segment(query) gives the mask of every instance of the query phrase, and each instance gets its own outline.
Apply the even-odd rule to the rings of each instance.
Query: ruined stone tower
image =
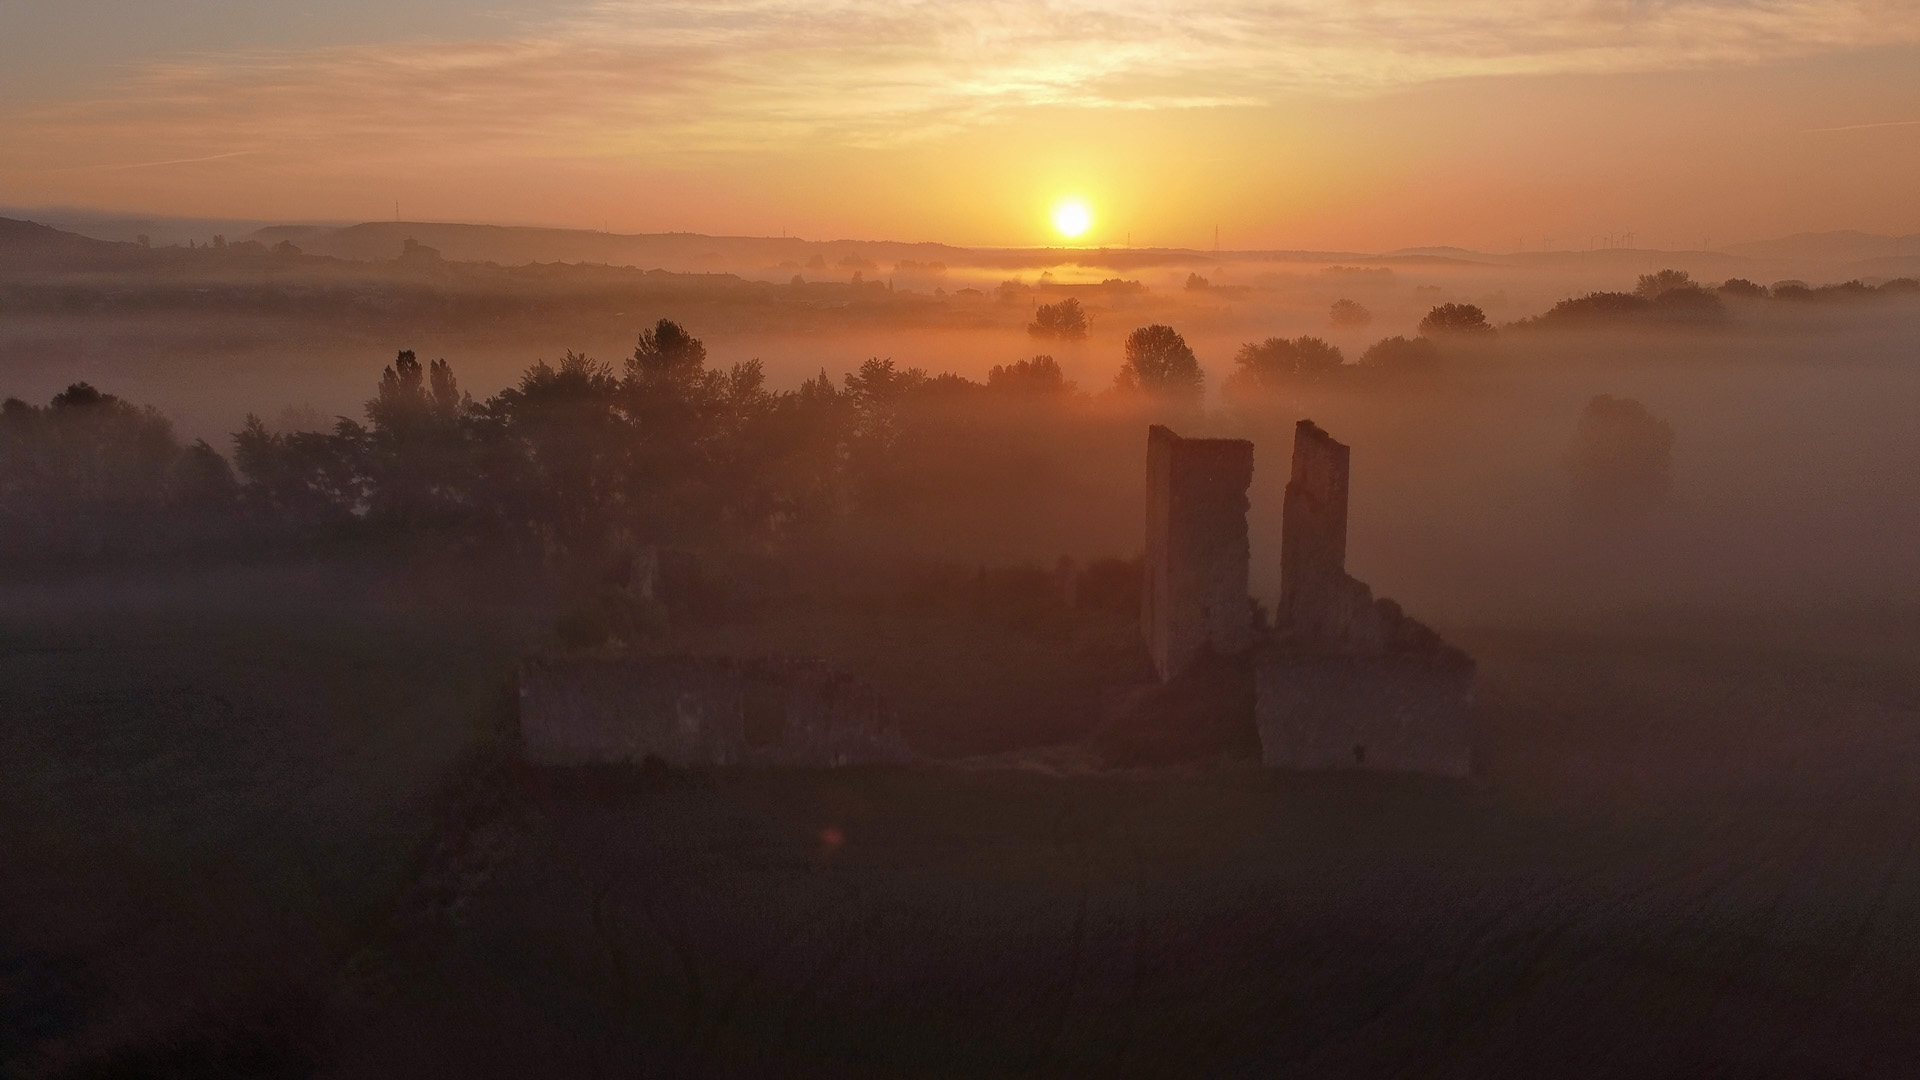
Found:
[[[1296,424],[1290,479],[1285,489],[1279,615],[1282,622],[1304,627],[1324,621],[1324,610],[1340,590],[1345,576],[1350,450],[1307,419]]]
[[[1253,445],[1246,440],[1184,439],[1162,425],[1149,428],[1147,524],[1141,625],[1156,671],[1163,681],[1181,673],[1204,646],[1222,655],[1244,653],[1253,643],[1248,587],[1249,545],[1246,517],[1253,464]]]
[[[1296,427],[1292,469],[1286,490],[1282,536],[1282,592],[1276,611],[1274,638],[1256,656],[1256,716],[1265,764],[1293,768],[1369,768],[1465,777],[1472,762],[1471,705],[1474,661],[1388,600],[1379,598],[1345,570],[1350,450],[1306,419]]]

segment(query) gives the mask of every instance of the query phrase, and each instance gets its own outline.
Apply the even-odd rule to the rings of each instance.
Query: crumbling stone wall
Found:
[[[1345,566],[1351,451],[1307,419],[1296,426],[1293,460],[1284,509],[1281,592],[1273,636],[1255,655],[1256,716],[1265,764],[1295,768],[1371,768],[1465,776],[1471,765],[1471,702],[1475,665],[1469,657],[1348,573]]]
[[[910,756],[889,709],[875,690],[816,661],[711,659],[680,656],[534,656],[522,664],[519,674],[521,736],[526,759],[540,765],[575,765],[596,762],[637,762],[651,755],[674,766],[755,764],[828,766],[905,760]]]
[[[1182,673],[1204,647],[1220,655],[1242,654],[1252,645],[1252,622],[1248,591],[1249,546],[1246,517],[1253,464],[1253,445],[1246,440],[1184,439],[1162,425],[1149,428],[1146,556],[1142,584],[1142,629],[1158,675],[1164,682]]]
[[[1475,664],[1457,649],[1445,648],[1431,652],[1327,653],[1280,649],[1261,653],[1255,665],[1256,717],[1264,765],[1295,769],[1371,769],[1466,777],[1472,765],[1471,707]]]
[[[1292,640],[1320,645],[1339,644],[1377,647],[1384,632],[1370,589],[1345,571],[1350,473],[1350,450],[1307,419],[1296,424],[1291,473],[1286,489],[1283,520],[1281,594],[1276,610],[1276,626]]]

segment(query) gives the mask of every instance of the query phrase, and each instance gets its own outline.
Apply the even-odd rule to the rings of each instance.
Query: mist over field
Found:
[[[1734,252],[1258,252],[1002,249],[381,223],[196,236],[203,223],[0,223],[0,695],[0,855],[18,887],[0,898],[0,1067],[26,1076],[990,1074],[1901,1075],[1920,1058],[1920,895],[1908,880],[1920,739],[1920,473],[1920,292],[1906,256],[1829,240]],[[1253,443],[1247,587],[1264,627],[1282,598],[1282,530],[1297,422],[1308,419],[1353,449],[1346,568],[1474,660],[1472,780],[1262,768],[1204,688],[1161,714],[1130,706],[1155,680],[1139,627],[1149,425]],[[884,699],[912,763],[840,768],[531,762],[521,696],[526,659],[812,657]]]
[[[1144,420],[1256,441],[1253,582],[1270,594],[1277,586],[1278,519],[1292,420],[1310,416],[1356,446],[1354,559],[1396,594],[1455,620],[1645,603],[1909,603],[1913,483],[1895,463],[1912,450],[1903,403],[1912,399],[1916,295],[1896,289],[1805,301],[1729,294],[1711,323],[1657,325],[1627,317],[1512,328],[1492,341],[1450,348],[1444,366],[1415,378],[1362,379],[1362,354],[1381,338],[1418,335],[1419,320],[1440,303],[1474,303],[1493,324],[1523,322],[1574,296],[1632,290],[1639,275],[1673,266],[1709,284],[1839,266],[1833,246],[1759,247],[1755,256],[1613,250],[1500,257],[1461,251],[1380,256],[1139,251],[971,251],[937,245],[856,244],[382,224],[345,228],[268,228],[216,251],[142,247],[15,227],[0,345],[10,395],[42,402],[78,379],[162,412],[185,439],[204,439],[223,453],[249,413],[273,427],[330,428],[337,416],[358,420],[382,368],[397,348],[448,361],[463,391],[480,400],[510,386],[533,364],[576,352],[619,367],[642,329],[670,317],[701,338],[712,369],[757,360],[771,392],[790,392],[823,372],[836,383],[869,358],[984,383],[993,367],[1048,354],[1080,394],[1058,425],[1041,416],[1013,421],[1011,445],[975,447],[980,456],[1017,453],[1044,466],[1045,503],[1012,518],[974,503],[917,511],[898,554],[970,561],[1035,562],[1136,553],[1141,492],[1132,431]],[[1583,520],[1568,495],[1567,456],[1581,407],[1600,393],[1642,401],[1677,432],[1670,498],[1631,523]],[[1114,398],[1110,391],[1130,331],[1155,322],[1176,328],[1206,373],[1204,414]],[[1307,335],[1341,349],[1348,378],[1304,379],[1250,399],[1223,394],[1242,344]],[[1068,298],[1085,306],[1085,335],[1065,338],[1029,333],[1035,308]],[[509,262],[517,256],[589,257],[662,257],[672,270]],[[1341,299],[1363,307],[1364,321],[1339,325],[1328,312]],[[484,264],[418,251],[417,234]],[[325,254],[264,246],[300,241]]]

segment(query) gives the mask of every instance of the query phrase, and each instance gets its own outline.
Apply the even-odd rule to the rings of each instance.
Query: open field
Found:
[[[946,765],[836,773],[476,774],[497,745],[501,683],[526,615],[396,586],[390,573],[292,566],[8,588],[4,609],[4,806],[0,1013],[6,1068],[28,1075],[335,1075],[1116,1074],[1804,1076],[1905,1075],[1920,1061],[1920,724],[1920,631],[1911,614],[1652,613],[1603,625],[1452,630],[1482,660],[1483,783],[1461,786],[1372,777],[1275,775],[1238,767],[1108,775]]]

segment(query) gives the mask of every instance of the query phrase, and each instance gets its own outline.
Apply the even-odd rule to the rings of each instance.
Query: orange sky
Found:
[[[407,218],[1020,245],[1054,243],[1047,212],[1061,195],[1081,195],[1097,214],[1089,243],[1210,247],[1217,224],[1224,246],[1376,249],[1433,244],[1584,247],[1596,236],[1634,232],[1638,246],[1681,248],[1827,229],[1920,233],[1920,6],[1892,0],[1296,0],[1286,3],[1042,0],[702,0],[513,0],[483,12],[445,0],[345,0],[296,14],[257,0],[173,0],[166,21],[109,0],[0,7],[0,202],[275,219]]]

